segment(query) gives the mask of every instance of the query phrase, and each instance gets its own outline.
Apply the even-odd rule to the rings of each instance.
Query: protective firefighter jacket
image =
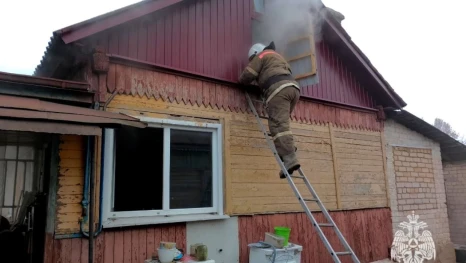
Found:
[[[291,76],[292,72],[289,63],[279,54],[273,50],[265,50],[254,56],[242,73],[239,80],[242,84],[250,84],[255,81],[262,90],[267,103],[280,91],[285,88],[291,86],[300,89],[299,84],[292,78],[278,81],[267,87],[270,79],[274,77],[286,75]]]

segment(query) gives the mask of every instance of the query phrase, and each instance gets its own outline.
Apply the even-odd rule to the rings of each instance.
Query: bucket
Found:
[[[276,227],[274,228],[275,232],[275,235],[280,236],[284,238],[284,245],[285,247],[288,246],[288,242],[291,230],[290,228],[286,227]]]
[[[176,251],[176,249],[171,249],[159,248],[158,251],[159,261],[162,263],[171,263],[175,257]]]

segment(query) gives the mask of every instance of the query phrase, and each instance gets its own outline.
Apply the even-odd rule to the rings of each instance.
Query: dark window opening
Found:
[[[159,128],[148,128],[142,129],[125,127],[115,130],[115,151],[116,149],[115,165],[114,211],[162,210],[163,201],[163,129]]]
[[[170,154],[169,181],[169,209],[184,209],[213,207],[213,161],[212,143],[214,133],[184,130],[170,129],[170,149],[164,149],[164,128],[147,128],[143,129],[131,128],[120,128],[115,131],[115,162],[114,211],[162,210],[164,201],[163,188],[163,174],[164,154]]]

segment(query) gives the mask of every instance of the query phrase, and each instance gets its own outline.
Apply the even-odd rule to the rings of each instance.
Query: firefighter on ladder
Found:
[[[275,50],[274,41],[267,46],[260,43],[254,44],[250,49],[248,54],[249,58],[249,64],[243,71],[240,77],[239,82],[247,85],[256,82],[262,91],[266,110],[268,117],[268,123],[271,135],[277,151],[290,175],[301,167],[296,155],[296,149],[292,133],[290,129],[290,116],[300,97],[300,89],[299,85],[291,75],[291,68],[288,62],[279,54]],[[286,178],[282,171],[280,171],[280,178]]]

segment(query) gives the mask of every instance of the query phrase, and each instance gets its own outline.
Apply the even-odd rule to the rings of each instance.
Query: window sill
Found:
[[[103,228],[123,227],[160,224],[175,223],[185,222],[200,221],[219,220],[231,218],[227,215],[209,214],[192,214],[190,215],[164,216],[151,216],[141,217],[119,218],[107,218],[103,223]]]

